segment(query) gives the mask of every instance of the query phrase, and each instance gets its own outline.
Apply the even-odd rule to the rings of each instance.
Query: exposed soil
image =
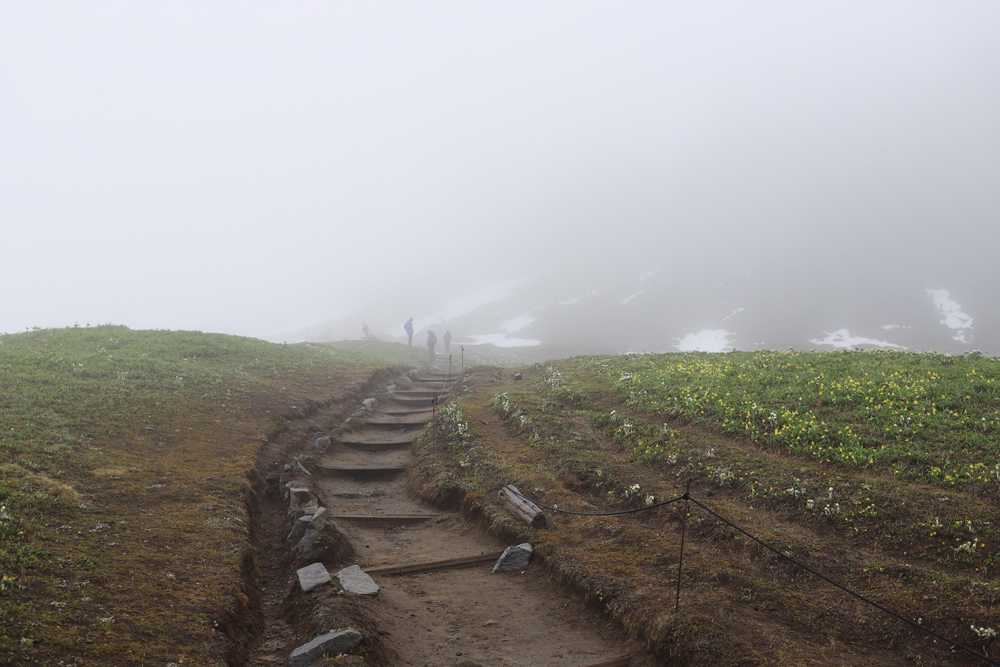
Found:
[[[307,462],[308,471],[294,474],[334,516],[334,530],[307,556],[296,555],[295,539],[286,539],[291,526],[287,501],[274,484],[261,499],[257,535],[262,635],[250,649],[247,665],[287,664],[290,652],[319,634],[351,625],[366,637],[358,655],[341,656],[328,664],[454,666],[466,661],[483,666],[545,665],[575,667],[604,664],[629,655],[633,667],[655,664],[634,642],[628,642],[601,614],[561,587],[535,561],[519,572],[491,574],[492,562],[464,568],[409,575],[372,575],[381,590],[376,598],[341,592],[335,573],[355,563],[363,569],[443,560],[501,551],[511,544],[501,543],[460,514],[421,504],[407,493],[402,476],[410,459],[409,446],[418,426],[430,420],[430,392],[442,388],[443,374],[431,370],[399,391],[399,399],[382,394],[373,414],[354,419],[335,434],[339,440]],[[293,457],[309,452],[314,439],[354,408],[339,404],[290,425],[289,431],[271,443],[264,457],[271,467],[261,472],[277,472]],[[303,594],[295,570],[316,561],[324,563],[334,578],[331,585]],[[373,526],[349,516],[389,517],[393,515],[425,515],[425,520],[389,527]]]

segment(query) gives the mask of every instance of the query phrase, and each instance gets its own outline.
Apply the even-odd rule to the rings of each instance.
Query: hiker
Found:
[[[435,359],[435,348],[437,340],[436,336],[432,330],[428,330],[427,345],[429,352],[429,357],[432,363]]]
[[[413,326],[413,319],[411,316],[404,325],[404,329],[407,334],[408,346],[412,346],[412,340],[414,331]]]
[[[445,351],[450,351],[450,347],[451,337],[450,330],[446,330],[446,331],[443,337],[443,340]]]

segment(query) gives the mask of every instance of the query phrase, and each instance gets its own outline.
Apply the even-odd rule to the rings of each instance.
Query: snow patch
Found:
[[[943,289],[927,289],[926,291],[931,297],[942,318],[940,322],[953,330],[953,340],[965,343],[970,342],[973,319],[968,315],[962,312],[958,303],[951,299],[948,291]]]
[[[471,293],[450,300],[436,313],[415,319],[413,324],[415,332],[424,329],[441,322],[446,322],[466,314],[481,307],[500,300],[510,296],[514,289],[535,279],[531,278],[516,279],[483,286]],[[392,336],[396,336],[395,330]]]
[[[643,291],[638,291],[622,300],[621,304],[623,305],[627,304],[634,299],[644,293]]]
[[[639,277],[641,283],[645,283],[648,279],[652,277],[660,271],[662,268],[662,266],[642,274]]]
[[[674,347],[683,352],[691,352],[695,351],[710,352],[724,352],[728,349],[732,349],[732,341],[729,337],[734,334],[722,329],[710,329],[706,328],[696,333],[689,333],[683,339],[679,339],[679,344]]]
[[[721,321],[725,321],[738,314],[746,310],[744,307],[739,307],[735,309],[728,315]]]
[[[566,306],[571,305],[575,305],[581,302],[586,297],[595,295],[598,293],[595,289],[580,296],[567,300],[558,302],[558,305]]]
[[[491,344],[500,347],[519,347],[536,346],[541,344],[540,340],[517,338],[507,338],[505,334],[487,334],[483,335],[472,335],[469,337],[475,341],[471,344]]]
[[[506,333],[513,333],[523,329],[536,320],[536,318],[527,314],[526,314],[510,319],[500,324],[499,327]]]
[[[824,332],[826,337],[822,339],[809,339],[809,342],[818,345],[830,345],[836,348],[851,348],[862,345],[873,345],[882,348],[907,349],[902,346],[883,341],[851,335],[847,329],[841,329],[834,332]]]

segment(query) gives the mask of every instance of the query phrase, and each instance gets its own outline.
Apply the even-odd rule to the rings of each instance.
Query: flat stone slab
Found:
[[[321,563],[317,562],[297,570],[300,586],[304,592],[308,592],[318,587],[331,582],[331,577],[325,566]]]
[[[527,566],[533,553],[533,547],[528,543],[523,543],[519,545],[508,547],[503,553],[497,561],[491,573],[502,572],[507,572],[520,570]]]
[[[363,637],[360,632],[353,629],[349,629],[341,631],[333,632],[322,635],[303,645],[293,650],[289,657],[289,667],[307,667],[315,660],[327,654],[338,654],[356,645],[362,641]]]
[[[361,570],[360,566],[354,565],[338,572],[336,575],[345,590],[360,595],[376,596],[379,592],[379,587],[371,578],[368,574]]]

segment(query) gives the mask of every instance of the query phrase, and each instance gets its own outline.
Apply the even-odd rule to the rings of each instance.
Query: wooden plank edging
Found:
[[[370,575],[385,575],[412,574],[438,571],[448,569],[455,569],[474,566],[482,563],[496,561],[503,554],[503,550],[490,553],[444,560],[404,565],[379,566],[363,570]]]

